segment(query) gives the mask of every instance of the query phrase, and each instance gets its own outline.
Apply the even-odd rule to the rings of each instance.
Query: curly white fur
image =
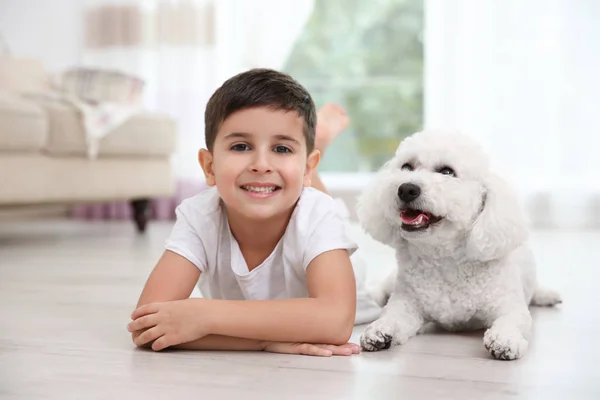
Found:
[[[423,130],[400,143],[394,158],[384,165],[372,183],[360,197],[357,212],[362,225],[373,238],[396,249],[397,269],[373,295],[385,307],[381,317],[369,325],[361,337],[361,346],[368,351],[375,351],[404,343],[418,332],[425,323],[432,322],[450,331],[487,328],[483,340],[485,348],[497,359],[517,359],[526,352],[531,328],[530,304],[550,306],[561,302],[560,296],[555,292],[538,288],[533,254],[527,244],[528,230],[518,202],[510,187],[490,169],[486,155],[476,142],[461,134]],[[421,230],[406,230],[399,212],[408,206],[442,219]],[[403,183],[412,183],[420,188],[421,193],[415,200],[407,202],[400,199],[399,188]],[[445,167],[450,167],[455,175],[439,173]]]

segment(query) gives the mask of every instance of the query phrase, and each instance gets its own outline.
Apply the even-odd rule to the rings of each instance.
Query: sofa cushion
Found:
[[[99,143],[98,157],[128,157],[132,156],[151,157],[163,157],[172,154],[175,150],[176,144],[177,130],[175,121],[166,115],[148,112],[143,112],[134,116],[101,139]],[[45,149],[48,154],[56,156],[78,156],[87,157],[87,148],[81,113],[73,106],[65,102],[53,101],[45,101],[41,103],[48,114],[50,123],[47,143]]]
[[[169,158],[107,158],[90,161],[80,157],[41,157],[33,153],[8,153],[0,157],[0,205],[12,205],[39,204],[57,202],[80,202],[159,197],[168,197],[173,195],[175,186],[171,164]]]
[[[18,95],[4,92],[0,92],[0,151],[12,151],[33,152],[38,151],[44,146],[47,136],[47,119],[44,111],[35,103],[22,98]]]
[[[50,89],[50,79],[41,61],[36,59],[16,57],[0,54],[0,91],[5,92],[11,92],[18,95],[29,92],[42,92]]]

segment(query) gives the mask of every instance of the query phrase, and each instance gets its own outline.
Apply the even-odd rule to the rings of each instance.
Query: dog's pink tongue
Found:
[[[429,215],[424,213],[413,212],[409,211],[403,211],[401,214],[402,221],[406,224],[413,224],[417,222],[421,222],[429,220]]]

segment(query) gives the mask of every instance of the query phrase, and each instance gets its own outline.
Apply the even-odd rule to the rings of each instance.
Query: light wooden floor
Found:
[[[533,242],[540,264],[540,275],[544,282],[562,292],[565,302],[560,309],[534,309],[535,335],[525,358],[514,362],[497,361],[490,358],[481,343],[481,333],[461,335],[432,332],[413,339],[403,347],[379,353],[365,353],[347,358],[316,358],[258,353],[176,352],[156,353],[134,350],[126,329],[129,315],[148,273],[162,250],[163,242],[170,229],[169,223],[154,224],[146,237],[137,236],[129,224],[112,223],[38,222],[0,221],[0,398],[105,399],[193,398],[212,399],[486,399],[600,399],[600,313],[598,309],[600,302],[600,232],[535,232]],[[368,240],[366,245],[376,265],[390,265],[392,252]],[[382,268],[371,273],[375,278],[385,272]],[[361,330],[359,326],[352,339],[357,340]]]

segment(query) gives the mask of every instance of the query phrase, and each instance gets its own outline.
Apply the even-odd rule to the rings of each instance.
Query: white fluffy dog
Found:
[[[483,340],[485,348],[497,359],[517,359],[525,354],[532,323],[528,305],[550,306],[561,302],[558,293],[537,287],[534,256],[527,245],[528,230],[516,197],[500,177],[490,171],[486,155],[476,142],[461,134],[424,131],[415,134],[401,142],[394,157],[378,173],[376,178],[360,197],[357,212],[363,228],[375,239],[396,249],[397,269],[374,294],[378,302],[385,307],[380,318],[369,325],[361,337],[361,345],[364,350],[375,351],[402,344],[418,333],[425,323],[432,322],[450,331],[482,329],[487,328]]]

